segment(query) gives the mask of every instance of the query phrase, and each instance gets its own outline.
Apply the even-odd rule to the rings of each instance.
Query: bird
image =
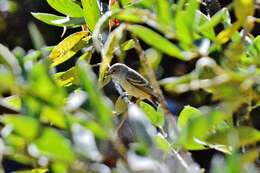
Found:
[[[140,74],[136,71],[122,63],[114,63],[108,70],[108,75],[115,81],[124,89],[127,94],[141,100],[146,100],[150,101],[153,105],[158,105],[158,100],[154,91],[148,80],[147,80]]]

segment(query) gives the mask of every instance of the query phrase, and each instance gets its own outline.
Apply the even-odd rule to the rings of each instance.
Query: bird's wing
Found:
[[[154,96],[153,88],[150,85],[148,81],[139,74],[136,72],[131,70],[130,72],[130,69],[127,73],[126,78],[127,82],[128,82],[139,89],[153,96]]]

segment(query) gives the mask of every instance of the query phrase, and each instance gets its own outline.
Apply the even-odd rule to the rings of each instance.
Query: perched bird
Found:
[[[156,105],[158,104],[158,100],[154,93],[153,89],[148,81],[140,74],[134,70],[130,68],[124,64],[120,63],[116,63],[109,68],[108,73],[111,77],[114,80],[124,89],[127,94],[133,96],[138,99],[143,100],[147,99],[151,102]]]

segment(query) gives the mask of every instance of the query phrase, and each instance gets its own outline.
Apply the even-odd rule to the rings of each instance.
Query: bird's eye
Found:
[[[115,68],[114,70],[113,68],[111,72],[112,74],[116,72]]]

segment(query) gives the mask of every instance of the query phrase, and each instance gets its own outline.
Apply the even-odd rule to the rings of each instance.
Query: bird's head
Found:
[[[121,63],[117,63],[113,65],[109,68],[108,72],[108,76],[109,75],[113,78],[117,78],[121,77],[121,76],[126,74],[128,67],[125,65]]]

